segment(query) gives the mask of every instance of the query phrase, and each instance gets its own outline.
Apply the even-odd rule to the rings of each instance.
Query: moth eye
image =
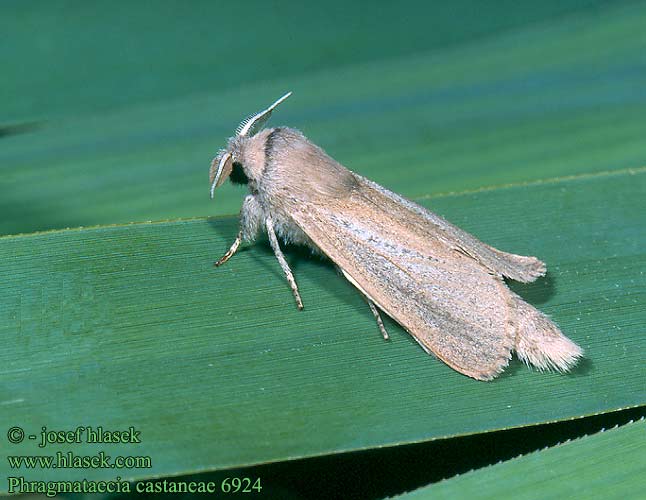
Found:
[[[231,182],[235,184],[248,184],[249,180],[247,176],[244,171],[242,164],[239,162],[234,161],[232,167],[232,171],[230,177]]]

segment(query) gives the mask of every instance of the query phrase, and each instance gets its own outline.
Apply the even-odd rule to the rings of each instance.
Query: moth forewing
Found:
[[[295,215],[295,220],[301,229],[342,269],[344,274],[379,307],[407,330],[427,352],[432,353],[458,371],[475,378],[484,380],[492,378],[507,365],[514,345],[514,331],[509,323],[504,283],[473,259],[450,248],[436,235],[425,233],[405,210],[385,211],[390,202],[383,194],[358,180],[360,185],[350,198],[325,206],[305,205]]]
[[[495,249],[422,207],[346,169],[298,131],[287,128],[254,130],[288,94],[241,126],[242,135],[229,140],[229,147],[219,158],[217,172],[228,175],[226,163],[241,166],[251,192],[245,199],[241,212],[241,229],[235,242],[219,263],[226,261],[237,249],[240,241],[252,241],[261,229],[268,233],[272,248],[286,276],[298,305],[302,307],[296,281],[280,249],[279,240],[306,245],[328,257],[367,299],[383,334],[388,338],[377,309],[385,312],[409,332],[422,347],[459,372],[479,380],[491,380],[506,367],[514,350],[523,361],[542,369],[569,370],[582,354],[582,350],[564,335],[550,319],[508,289],[502,277],[531,282],[545,273],[545,265],[537,258],[511,254]],[[212,177],[212,188],[218,187],[220,175]]]

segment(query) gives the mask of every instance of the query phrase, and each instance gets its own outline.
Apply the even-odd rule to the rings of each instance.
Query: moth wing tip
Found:
[[[469,368],[459,367],[453,364],[448,365],[453,368],[459,372],[476,380],[483,381],[491,381],[503,372],[507,368],[512,357],[512,352],[511,347],[507,347],[500,352],[500,356],[495,363],[491,363],[487,365],[482,365],[475,368]]]
[[[515,269],[511,276],[507,276],[507,277],[523,283],[527,283],[532,282],[539,278],[544,276],[547,272],[547,268],[545,263],[537,258],[532,256],[527,257],[525,256],[517,256],[519,267]]]
[[[547,267],[545,263],[539,259],[535,257],[531,257],[532,263],[528,273],[533,277],[532,281],[540,277],[544,276],[547,272]]]

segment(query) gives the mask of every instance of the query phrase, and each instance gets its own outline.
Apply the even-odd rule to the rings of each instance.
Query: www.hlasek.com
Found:
[[[18,469],[22,468],[27,469],[66,469],[73,468],[77,469],[86,468],[98,469],[102,468],[131,469],[145,469],[153,467],[151,457],[145,456],[117,456],[113,457],[101,451],[94,455],[89,456],[81,455],[77,455],[70,451],[64,452],[59,451],[52,455],[9,456],[7,457],[9,465],[12,469]]]

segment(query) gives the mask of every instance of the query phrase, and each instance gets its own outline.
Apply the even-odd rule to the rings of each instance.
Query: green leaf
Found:
[[[228,247],[238,225],[234,218],[201,219],[64,231],[0,238],[0,275],[11,277],[0,292],[1,334],[6,343],[1,355],[3,420],[37,435],[43,425],[54,431],[101,425],[110,430],[133,426],[142,432],[142,444],[104,446],[108,453],[151,456],[153,469],[123,471],[134,478],[192,472],[477,433],[606,412],[646,404],[646,347],[642,341],[645,253],[646,169],[422,200],[425,204],[502,249],[539,255],[550,265],[549,278],[514,288],[557,321],[566,334],[586,349],[586,360],[570,375],[535,373],[516,361],[496,382],[480,383],[464,377],[424,353],[404,331],[389,322],[392,342],[384,342],[364,301],[329,265],[306,254],[288,254],[307,308],[299,313],[271,250],[261,244],[240,252],[224,268],[212,269],[212,261]],[[24,471],[25,477],[60,479],[67,477],[114,478],[115,470],[57,470]],[[11,454],[24,455],[61,449],[87,455],[97,451],[96,445],[74,444],[38,450],[32,440],[10,447]]]
[[[125,105],[92,115],[52,116],[28,132],[4,137],[0,149],[0,213],[0,235],[55,228],[238,213],[242,191],[227,185],[218,190],[215,203],[209,201],[207,172],[211,160],[244,117],[265,107],[289,89],[295,94],[276,111],[269,124],[296,126],[346,166],[408,197],[570,175],[643,166],[646,155],[646,106],[643,55],[646,44],[646,5],[606,7],[601,17],[593,11],[441,51],[405,51],[399,58],[378,58],[370,63],[338,66],[332,63],[313,73],[288,74],[206,93],[190,93],[171,99]],[[382,45],[390,45],[394,34],[390,23],[383,39]],[[110,101],[128,93],[104,91]],[[203,77],[210,87],[216,79],[208,71]],[[408,33],[416,31],[407,24],[400,27]],[[223,68],[213,64],[213,71],[222,74]],[[62,98],[57,94],[50,97],[53,103]],[[137,72],[132,79],[145,78]],[[425,24],[428,16],[418,16]]]
[[[395,498],[405,500],[466,498],[473,497],[480,499],[514,498],[519,500],[553,498],[593,498],[616,499],[632,498],[646,490],[646,478],[643,473],[646,466],[646,442],[644,438],[646,430],[646,421],[637,422],[543,450],[490,467],[471,472]]]
[[[220,93],[268,81],[301,79],[303,74],[337,70],[350,65],[397,59],[411,54],[436,50],[577,12],[594,11],[605,2],[598,0],[566,0],[518,5],[504,2],[481,10],[478,0],[453,0],[450,5],[439,4],[432,7],[422,0],[399,3],[383,2],[368,9],[363,3],[331,0],[318,4],[289,1],[280,6],[262,1],[230,2],[192,1],[190,7],[180,0],[158,1],[153,10],[148,2],[113,3],[66,0],[63,5],[55,6],[49,2],[3,2],[1,6],[0,31],[7,43],[0,45],[0,58],[3,62],[3,77],[0,81],[0,95],[12,97],[4,100],[1,120],[21,121],[54,118],[165,101],[170,102],[189,93]]]
[[[480,2],[465,0],[429,7],[429,2],[365,5],[333,1],[319,7],[292,4],[185,2],[106,4],[69,1],[62,3],[2,3],[0,18],[3,104],[0,126],[0,234],[35,233],[0,238],[0,339],[0,412],[4,429],[18,425],[37,439],[2,444],[1,471],[29,479],[132,478],[172,475],[478,433],[578,417],[646,404],[644,266],[646,195],[646,104],[644,62],[646,4],[587,0],[496,4],[483,9]],[[221,270],[211,267],[235,236],[243,190],[224,185],[210,203],[206,173],[211,159],[243,117],[264,107],[289,89],[295,91],[269,124],[296,126],[346,166],[428,206],[496,247],[545,259],[550,272],[545,280],[513,288],[557,321],[565,333],[586,349],[586,360],[571,375],[539,374],[516,362],[496,381],[487,385],[464,378],[422,352],[406,333],[389,321],[392,340],[384,343],[363,300],[328,264],[297,250],[288,251],[307,309],[299,314],[272,253],[263,243],[242,251]],[[12,469],[4,455],[53,455],[55,451],[151,457],[151,469]],[[41,429],[73,430],[80,426],[141,430],[141,444],[120,445],[77,443],[36,446]],[[102,226],[41,233],[34,231],[96,225]]]

